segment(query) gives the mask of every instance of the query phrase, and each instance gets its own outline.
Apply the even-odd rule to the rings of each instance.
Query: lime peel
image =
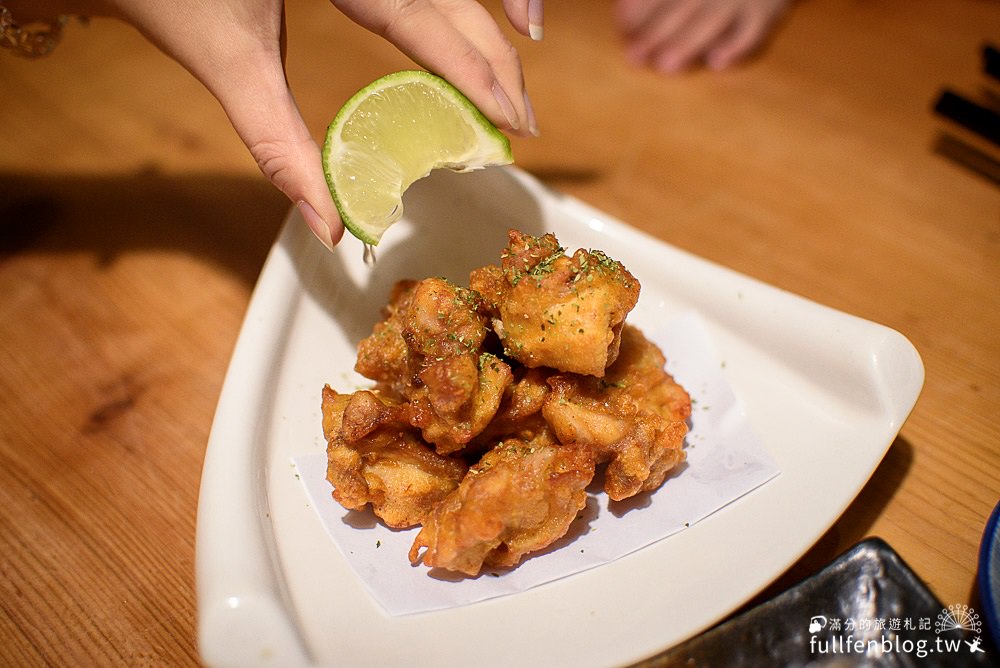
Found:
[[[421,70],[405,70],[383,76],[355,93],[338,112],[328,128],[322,154],[324,172],[331,194],[347,230],[366,244],[377,245],[386,229],[401,217],[403,210],[402,195],[413,182],[440,168],[464,172],[513,162],[510,141],[461,92],[441,77]]]

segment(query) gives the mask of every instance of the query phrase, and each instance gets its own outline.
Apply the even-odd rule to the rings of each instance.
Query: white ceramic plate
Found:
[[[321,248],[293,212],[271,253],[251,302],[218,405],[204,464],[197,529],[197,571],[200,652],[209,666],[612,666],[638,661],[702,631],[737,608],[789,567],[833,524],[872,474],[913,406],[923,382],[923,367],[913,346],[898,332],[802,299],[670,247],[575,200],[550,191],[520,170],[495,168],[464,176],[438,171],[407,192],[405,219],[385,235],[374,270],[363,264],[361,246],[348,238],[332,256]],[[511,226],[534,234],[552,230],[567,248],[599,248],[623,262],[643,285],[640,303],[628,319],[644,329],[691,308],[702,316],[749,419],[782,471],[780,476],[687,530],[609,564],[511,596],[444,611],[391,618],[378,606],[325,533],[290,465],[291,456],[323,451],[318,394],[324,382],[343,390],[369,385],[352,371],[356,342],[369,333],[395,279],[441,275],[466,284],[469,269],[496,260]]]

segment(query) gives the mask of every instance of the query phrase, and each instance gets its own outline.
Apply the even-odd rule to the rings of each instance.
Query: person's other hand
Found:
[[[283,61],[284,39],[283,0],[89,0],[65,0],[66,12],[117,16],[134,25],[151,41],[185,67],[205,85],[219,101],[265,176],[299,208],[313,233],[330,249],[341,239],[344,229],[322,173],[320,150],[300,114],[286,80]],[[538,134],[526,89],[519,55],[490,14],[477,2],[470,0],[332,0],[333,4],[354,21],[386,38],[418,63],[456,84],[498,127],[521,134]],[[541,37],[541,0],[504,0],[505,11],[516,31],[537,38]]]
[[[792,0],[617,0],[616,17],[626,42],[626,53],[629,60],[636,64],[649,66],[666,73],[678,72],[701,62],[713,69],[724,69],[747,57],[764,42]]]

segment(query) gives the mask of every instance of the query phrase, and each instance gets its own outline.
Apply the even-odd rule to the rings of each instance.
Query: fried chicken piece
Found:
[[[403,280],[396,283],[391,292],[389,302],[383,310],[384,319],[373,327],[373,333],[359,343],[355,369],[358,373],[378,383],[381,390],[396,396],[405,396],[408,390],[415,382],[416,375],[420,369],[420,359],[411,354],[403,335],[406,314],[417,282],[412,280]]]
[[[664,369],[665,359],[659,348],[634,327],[626,325],[623,330],[619,357],[602,379],[574,374],[557,374],[548,379],[553,392],[548,396],[542,410],[544,417],[561,442],[584,444],[592,448],[598,462],[608,462],[605,477],[605,491],[614,500],[622,500],[644,491],[651,491],[661,486],[670,471],[684,460],[683,441],[688,429],[686,420],[690,416],[691,406],[689,395]]]
[[[566,534],[571,523],[586,503],[586,488],[594,474],[594,458],[587,448],[563,445],[537,444],[514,439],[499,443],[471,468],[462,483],[427,517],[409,552],[410,562],[416,564],[422,559],[425,565],[476,576],[482,568],[505,568],[515,566],[525,554],[545,548]]]
[[[408,553],[411,562],[477,577],[483,568],[509,568],[564,537],[587,500],[587,489],[598,465],[606,464],[604,482],[608,496],[616,501],[658,488],[685,457],[683,446],[692,405],[688,395],[665,370],[662,351],[624,320],[637,303],[640,286],[626,268],[600,251],[579,250],[569,257],[552,233],[537,237],[509,230],[509,242],[498,263],[473,270],[468,290],[441,278],[397,282],[382,320],[359,346],[355,370],[376,383],[374,390],[345,395],[323,388],[323,427],[328,443],[328,477],[336,500],[349,509],[371,506],[388,527],[422,526]]]
[[[474,292],[440,278],[398,284],[387,318],[377,325],[373,334],[360,343],[356,370],[407,402],[409,423],[421,430],[425,440],[433,444],[440,454],[456,452],[484,429],[497,410],[505,389],[512,380],[510,365],[485,351],[484,344],[488,331],[481,298]]]
[[[482,295],[491,310],[493,328],[502,341],[506,354],[529,367],[550,367],[558,370],[601,377],[618,355],[621,328],[627,314],[637,303],[640,288],[638,282],[621,264],[600,251],[577,250],[573,256],[567,256],[554,234],[537,237],[510,230],[508,247],[502,255],[500,267],[488,266],[472,271],[469,285]]]
[[[455,356],[469,355],[478,356],[487,332],[487,319],[481,311],[481,297],[467,288],[462,287],[442,278],[428,278],[416,283],[404,314],[402,335],[411,351],[419,355],[423,364]]]
[[[349,394],[339,394],[326,385],[322,393],[323,430],[327,441],[327,479],[334,487],[333,498],[346,508],[360,510],[371,502],[374,513],[393,529],[418,525],[446,495],[458,487],[468,468],[463,460],[441,456],[426,445],[405,420],[405,407],[382,398],[372,392],[364,390]]]
[[[500,440],[515,438],[527,441],[535,441],[553,444],[557,442],[540,411],[550,390],[547,380],[552,371],[542,368],[530,369],[519,365],[513,370],[514,380],[506,389],[496,414],[483,431],[469,444],[484,452]]]
[[[408,407],[409,423],[421,429],[424,439],[433,444],[439,454],[447,454],[463,450],[468,443],[486,428],[498,410],[506,387],[511,383],[512,373],[508,364],[488,353],[484,353],[475,361],[467,357],[455,357],[430,365],[420,376],[426,385],[414,393]]]

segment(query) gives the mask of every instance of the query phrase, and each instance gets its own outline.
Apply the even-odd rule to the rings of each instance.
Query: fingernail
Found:
[[[492,92],[505,118],[510,126],[514,130],[518,130],[520,126],[515,110],[510,99],[498,82],[494,82],[492,88]]]
[[[542,0],[529,0],[528,5],[528,21],[529,35],[533,40],[538,41],[543,40],[543,5]]]
[[[525,91],[523,97],[527,115],[527,120],[529,132],[536,137],[540,136],[540,134],[532,104],[528,95],[527,91]]]
[[[328,225],[308,202],[301,200],[295,204],[307,225],[314,235],[332,252],[334,245],[332,239],[332,235]]]

